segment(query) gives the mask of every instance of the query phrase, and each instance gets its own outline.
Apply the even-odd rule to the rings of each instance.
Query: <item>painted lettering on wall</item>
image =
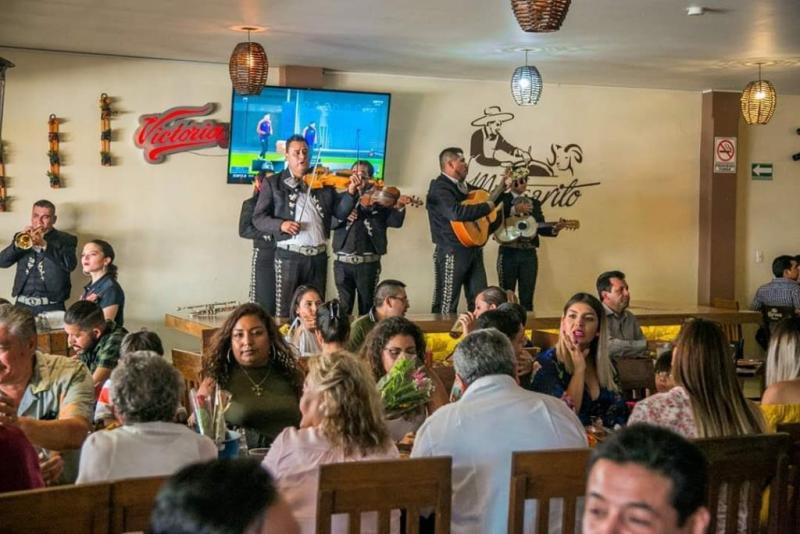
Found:
[[[196,107],[184,106],[171,108],[161,113],[142,115],[139,119],[139,126],[133,135],[136,146],[143,149],[145,160],[149,163],[155,164],[164,162],[167,155],[182,152],[218,146],[222,148],[228,148],[229,132],[228,124],[211,119],[200,122],[191,120],[192,117],[199,117],[208,115],[214,112],[216,108],[215,103],[208,103],[203,106]]]
[[[501,178],[506,167],[527,168],[528,172],[527,192],[532,198],[540,200],[543,206],[560,207],[572,207],[584,196],[588,188],[600,185],[600,181],[582,181],[575,177],[576,168],[583,162],[583,149],[577,144],[551,144],[550,153],[543,157],[535,157],[530,146],[526,149],[507,141],[501,133],[502,124],[514,119],[513,113],[503,112],[499,106],[491,106],[484,109],[484,114],[469,123],[477,128],[472,134],[470,144],[470,165],[467,183],[490,191]],[[552,181],[547,178],[556,178],[565,175],[569,175],[569,181]]]

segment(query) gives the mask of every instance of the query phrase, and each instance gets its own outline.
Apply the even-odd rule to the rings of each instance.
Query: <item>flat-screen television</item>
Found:
[[[295,134],[303,135],[309,144],[311,164],[330,168],[332,172],[349,169],[357,159],[368,160],[374,165],[376,178],[383,178],[391,94],[287,87],[266,86],[259,95],[242,96],[233,91],[228,168],[228,183],[251,183],[258,172],[265,168],[280,172],[285,168],[285,140]]]

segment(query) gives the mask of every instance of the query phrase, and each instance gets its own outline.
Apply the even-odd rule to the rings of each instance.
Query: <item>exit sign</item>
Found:
[[[773,180],[773,163],[751,163],[751,176],[753,180]]]

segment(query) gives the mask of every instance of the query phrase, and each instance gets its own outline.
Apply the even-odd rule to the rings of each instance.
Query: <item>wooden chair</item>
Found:
[[[450,457],[387,461],[369,461],[321,465],[320,470],[316,530],[317,534],[331,534],[331,516],[335,514],[349,514],[349,533],[360,533],[361,512],[378,511],[378,533],[389,534],[391,510],[405,510],[408,518],[406,532],[410,534],[419,534],[418,519],[423,508],[432,508],[435,513],[435,533],[440,534],[449,534],[451,517],[451,467],[452,461]]]
[[[621,390],[626,400],[640,400],[656,391],[655,381],[654,362],[651,358],[635,357],[626,357],[624,356],[616,359],[616,363],[619,376]]]
[[[709,485],[707,494],[711,520],[708,532],[720,532],[737,533],[740,504],[747,509],[747,523],[746,532],[755,534],[761,531],[759,524],[763,493],[766,488],[770,487],[768,532],[781,533],[786,515],[787,472],[791,440],[787,434],[765,434],[737,437],[702,439],[694,441],[704,453],[708,462]],[[720,497],[723,487],[725,491],[725,524],[723,530],[718,530]],[[746,488],[745,503],[739,502]]]
[[[524,525],[525,500],[537,499],[537,515],[534,533],[539,534],[547,533],[549,528],[549,508],[551,499],[563,499],[561,523],[563,532],[575,532],[577,499],[585,495],[586,485],[586,467],[591,453],[591,449],[567,449],[563,450],[513,452],[512,457],[508,534],[522,534]]]
[[[752,378],[758,381],[758,391],[754,399],[759,399],[765,388],[765,369],[763,361],[744,356],[744,336],[741,324],[721,322],[719,324],[731,346],[736,364],[737,377],[743,388],[746,380]],[[740,308],[738,301],[734,300],[714,297],[712,300],[712,307],[734,310],[738,311]]]
[[[730,344],[739,347],[744,342],[743,333],[741,324],[735,323],[720,322],[719,324]],[[740,307],[738,301],[730,299],[726,299],[714,297],[711,302],[712,307],[739,311]]]
[[[111,513],[111,534],[129,532],[149,532],[151,513],[157,493],[168,477],[159,476],[155,477],[121,480],[113,483],[111,489],[112,508]]]
[[[792,448],[790,454],[788,475],[789,492],[787,510],[787,519],[790,524],[786,527],[793,525],[800,525],[800,423],[785,423],[777,425],[777,431],[783,433],[789,434],[792,444]]]
[[[109,514],[111,499],[111,485],[107,483],[66,486],[0,494],[0,531],[6,534],[41,532],[57,532],[61,534],[103,534],[109,532]]]
[[[185,388],[182,402],[184,407],[190,413],[192,413],[192,406],[189,397],[191,387],[196,389],[200,387],[201,355],[198,353],[176,349],[172,349],[172,358],[173,366],[179,371],[183,378]]]

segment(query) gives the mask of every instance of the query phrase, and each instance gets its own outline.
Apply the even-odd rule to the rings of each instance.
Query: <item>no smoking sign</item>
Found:
[[[737,138],[733,137],[714,137],[714,173],[718,173],[722,174],[727,173],[736,174],[737,144]]]

